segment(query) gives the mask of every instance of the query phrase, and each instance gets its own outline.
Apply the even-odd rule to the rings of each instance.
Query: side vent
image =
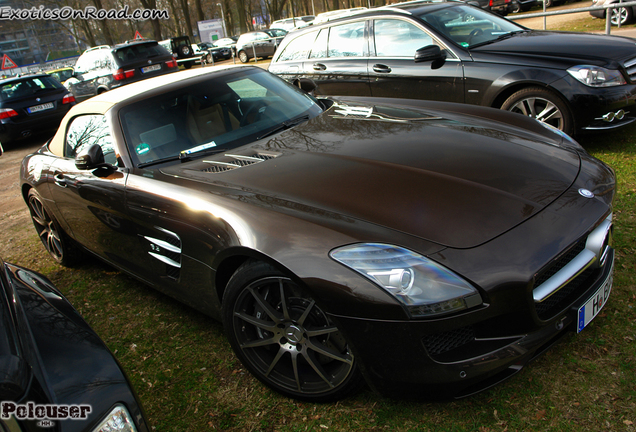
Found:
[[[147,254],[166,265],[165,266],[165,274],[170,278],[178,280],[180,276],[181,262],[181,241],[178,235],[170,231],[157,227],[161,235],[157,237],[145,236],[144,237],[149,243],[150,250]]]
[[[228,154],[225,154],[223,159],[218,161],[206,160],[202,161],[213,166],[203,169],[202,172],[217,173],[224,172],[258,163],[278,157],[278,154],[270,154],[258,153],[249,156]]]

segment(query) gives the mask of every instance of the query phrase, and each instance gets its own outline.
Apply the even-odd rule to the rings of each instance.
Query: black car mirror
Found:
[[[314,91],[317,87],[317,85],[313,80],[305,78],[301,78],[293,81],[293,85],[298,87],[302,90],[308,93],[310,93]]]
[[[445,53],[441,50],[439,46],[435,45],[429,45],[419,49],[415,52],[414,61],[416,62],[439,61],[443,61],[446,57]]]
[[[16,400],[23,395],[27,388],[30,380],[30,375],[28,366],[24,360],[19,357],[9,354],[0,356],[0,369],[2,372],[2,379],[0,379],[0,392],[3,396],[3,399],[12,400]]]
[[[111,165],[106,164],[102,149],[99,145],[93,144],[76,156],[75,161],[75,165],[77,169],[82,170],[87,170],[104,167],[108,167]]]

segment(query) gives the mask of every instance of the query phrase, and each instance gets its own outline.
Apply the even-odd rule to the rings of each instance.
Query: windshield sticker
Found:
[[[212,140],[211,142],[200,145],[181,152],[181,154],[186,156],[190,154],[194,153],[210,148],[216,147],[216,143]]]
[[[149,144],[145,143],[142,143],[137,146],[136,146],[135,150],[138,155],[141,155],[146,153],[150,151],[150,147]]]

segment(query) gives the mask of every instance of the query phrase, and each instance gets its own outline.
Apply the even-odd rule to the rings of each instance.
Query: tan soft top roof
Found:
[[[49,146],[49,150],[56,155],[62,157],[64,154],[64,139],[68,123],[74,116],[86,114],[104,114],[115,105],[138,97],[143,94],[179,82],[204,75],[211,74],[233,68],[250,67],[254,66],[237,66],[231,65],[223,67],[210,67],[193,69],[164,75],[129,84],[101,94],[91,98],[74,106],[67,114],[62,121],[58,129]]]

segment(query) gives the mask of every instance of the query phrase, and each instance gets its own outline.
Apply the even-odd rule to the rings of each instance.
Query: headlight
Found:
[[[612,70],[600,67],[587,65],[573,66],[566,71],[576,79],[587,86],[594,87],[606,87],[622,85],[626,84],[626,81],[620,71],[616,70]]]
[[[125,407],[118,404],[110,413],[99,425],[97,428],[93,429],[93,432],[138,432],[131,417]]]
[[[473,286],[449,270],[421,255],[397,246],[370,243],[350,245],[335,249],[329,254],[333,259],[356,271],[374,282],[393,296],[404,305],[412,317],[426,317],[458,311],[482,304],[481,296]]]

